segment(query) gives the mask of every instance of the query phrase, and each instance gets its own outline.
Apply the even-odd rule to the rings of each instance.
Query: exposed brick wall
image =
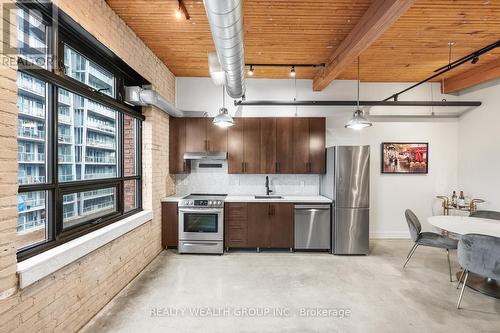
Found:
[[[143,125],[143,208],[153,210],[153,220],[119,238],[25,289],[19,291],[16,270],[16,235],[17,211],[16,203],[17,183],[17,145],[16,136],[17,106],[16,67],[1,65],[0,76],[0,325],[0,331],[34,332],[43,331],[75,332],[103,307],[114,295],[131,281],[161,250],[161,216],[160,197],[174,193],[174,184],[168,173],[168,116],[154,107],[144,108],[146,119]],[[175,77],[167,68],[102,0],[53,0],[56,4],[149,81],[167,99],[174,101],[175,91]],[[0,4],[15,2],[11,0],[0,0]],[[15,25],[15,17],[11,17],[10,22]],[[16,32],[15,26],[11,31]]]

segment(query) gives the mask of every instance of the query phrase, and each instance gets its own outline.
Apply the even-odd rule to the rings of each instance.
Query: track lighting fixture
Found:
[[[479,60],[479,57],[478,56],[474,56],[471,61],[472,64],[476,64]]]
[[[253,76],[254,72],[254,70],[253,65],[250,65],[250,69],[248,70],[248,74],[249,76]]]
[[[292,66],[290,71],[290,75],[291,77],[295,77],[296,75],[296,73],[295,66]]]

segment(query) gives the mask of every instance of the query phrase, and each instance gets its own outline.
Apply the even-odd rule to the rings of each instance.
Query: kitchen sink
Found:
[[[254,195],[255,199],[283,199],[283,197],[278,195]]]

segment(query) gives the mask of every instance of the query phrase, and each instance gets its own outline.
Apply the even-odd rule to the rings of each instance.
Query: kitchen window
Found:
[[[26,8],[21,2],[17,11],[18,57],[24,62],[19,68],[17,77],[18,93],[17,103],[18,111],[17,139],[18,143],[18,207],[17,242],[18,258],[22,260],[133,214],[141,210],[141,126],[143,118],[140,108],[127,105],[123,102],[122,93],[125,85],[140,85],[148,83],[122,61],[116,58],[90,35],[77,26],[69,17],[59,10],[57,27],[53,23],[49,4]]]

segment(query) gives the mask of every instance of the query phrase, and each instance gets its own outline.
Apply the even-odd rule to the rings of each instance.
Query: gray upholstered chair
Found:
[[[459,309],[462,299],[469,274],[470,271],[486,278],[500,280],[500,238],[486,235],[474,234],[467,234],[462,236],[458,244],[458,261],[463,270],[462,274],[459,280],[459,286],[463,279],[463,284],[457,304],[457,309]]]
[[[500,220],[500,212],[494,211],[483,210],[479,210],[479,211],[472,212],[470,215],[470,217],[484,218],[489,219]]]
[[[405,212],[405,216],[407,221],[411,237],[411,238],[415,243],[411,249],[403,266],[403,270],[407,264],[414,253],[418,246],[425,246],[438,248],[445,249],[447,254],[447,258],[449,269],[450,282],[452,282],[452,278],[451,267],[449,256],[449,249],[457,249],[457,245],[458,241],[441,235],[436,233],[430,232],[421,232],[421,225],[417,216],[408,208]]]

